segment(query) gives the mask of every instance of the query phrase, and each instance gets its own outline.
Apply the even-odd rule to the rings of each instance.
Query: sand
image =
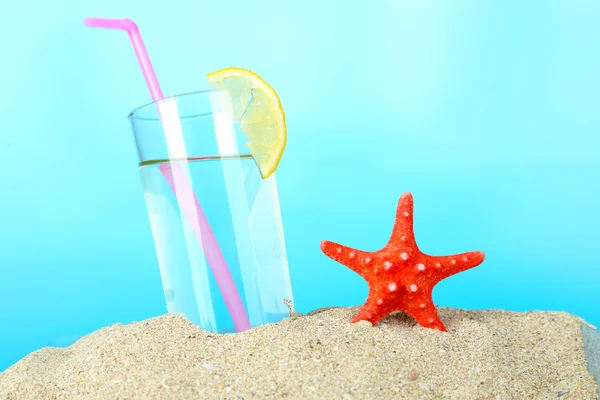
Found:
[[[350,320],[358,308],[336,308],[322,310],[234,335],[217,335],[201,330],[180,315],[168,315],[126,325],[114,325],[84,337],[66,349],[45,348],[29,355],[0,375],[0,399],[7,399],[194,399],[198,398],[241,399],[258,398],[287,399],[367,399],[371,398],[450,399],[598,399],[596,382],[587,369],[579,318],[566,313],[542,312],[474,311],[440,308],[439,313],[449,332],[445,333],[419,327],[405,314],[395,313],[373,328],[367,323],[351,324]]]

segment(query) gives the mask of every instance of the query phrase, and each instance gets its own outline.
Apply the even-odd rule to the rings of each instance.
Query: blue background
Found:
[[[347,2],[232,1],[206,2],[175,0],[161,2],[107,0],[102,3],[60,0],[50,3],[12,2],[0,26],[0,73],[2,77],[0,151],[0,371],[42,345],[66,346],[82,335],[117,322],[125,323],[165,313],[160,277],[137,169],[137,154],[126,117],[130,110],[149,101],[149,95],[126,34],[83,27],[84,16],[131,18],[138,23],[166,95],[208,88],[204,74],[231,64],[255,70],[277,89],[287,112],[289,143],[277,174],[296,305],[302,313],[321,306],[360,304],[366,297],[366,284],[355,273],[321,255],[318,243],[324,238],[369,251],[382,247],[389,236],[399,194],[410,190],[415,198],[415,232],[421,249],[434,255],[481,249],[488,255],[482,266],[452,277],[435,287],[434,300],[442,306],[482,308],[565,310],[600,325],[598,306],[600,218],[599,204],[600,186],[600,51],[600,1],[401,1]]]

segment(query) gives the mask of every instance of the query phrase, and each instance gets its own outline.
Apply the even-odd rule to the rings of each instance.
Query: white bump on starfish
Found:
[[[420,263],[416,265],[417,270],[420,271],[424,271],[426,268],[424,264]]]
[[[401,240],[403,241],[407,241],[405,240],[407,239],[405,235],[403,235],[402,237],[401,235]]]
[[[383,300],[382,299],[378,299],[377,302],[378,305],[382,305],[383,304]]]
[[[455,265],[456,264],[456,260],[452,259],[451,262],[452,265]]]
[[[384,269],[387,270],[391,268],[392,264],[390,261],[386,261],[384,264]]]
[[[404,212],[403,214],[406,218],[407,216],[408,218],[409,214],[408,212]]]
[[[406,252],[402,252],[400,255],[400,256],[403,260],[407,260],[409,257],[407,253]]]
[[[392,292],[396,291],[397,287],[397,284],[394,282],[393,282],[388,285],[388,288],[391,293]]]
[[[356,257],[355,256],[355,254],[353,251],[349,253],[349,257],[352,258]]]
[[[342,248],[338,248],[337,251],[338,255],[339,254],[342,252]]]
[[[418,290],[418,286],[415,284],[411,284],[409,287],[409,288],[412,292],[416,292]]]
[[[366,264],[370,263],[372,259],[370,257],[366,257],[364,261]]]
[[[441,264],[438,262],[437,264],[436,262],[436,267],[439,268],[441,268]]]
[[[421,303],[419,306],[419,308],[424,309],[426,307],[425,303]]]
[[[433,323],[434,322],[434,318],[429,318],[428,321],[429,323]]]
[[[466,256],[462,258],[463,263],[464,262],[467,262],[468,260],[468,259]]]

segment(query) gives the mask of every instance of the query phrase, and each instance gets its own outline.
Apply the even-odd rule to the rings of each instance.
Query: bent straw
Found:
[[[175,194],[181,209],[188,219],[198,239],[218,285],[237,331],[250,329],[250,323],[234,281],[219,247],[213,232],[186,176],[181,168],[177,165],[172,166],[165,164],[159,168]],[[152,98],[155,102],[164,98],[155,73],[137,26],[132,20],[125,19],[85,18],[84,25],[91,27],[118,29],[126,31],[130,38]],[[167,131],[163,114],[158,103],[159,111],[163,125]]]

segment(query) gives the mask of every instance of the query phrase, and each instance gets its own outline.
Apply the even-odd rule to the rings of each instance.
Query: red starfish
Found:
[[[484,261],[484,252],[472,252],[448,256],[433,256],[422,253],[417,246],[413,230],[413,199],[411,193],[404,193],[399,200],[394,228],[388,244],[381,250],[374,252],[360,251],[327,241],[321,242],[321,248],[326,255],[360,274],[369,284],[369,294],[365,303],[352,322],[366,320],[374,325],[391,312],[398,310],[406,312],[414,318],[420,326],[447,331],[438,315],[432,299],[432,291],[434,286],[443,279],[463,271],[477,266]]]

